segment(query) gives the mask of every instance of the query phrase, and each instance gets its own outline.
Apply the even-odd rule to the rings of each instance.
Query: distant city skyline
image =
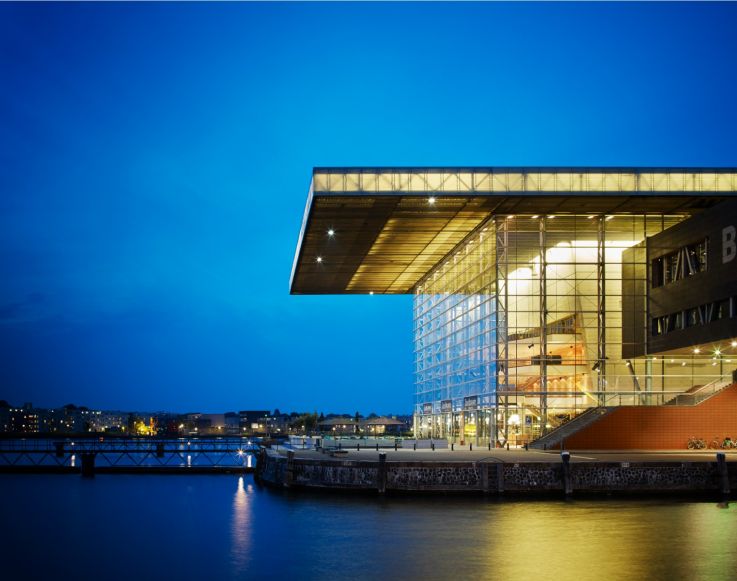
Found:
[[[728,3],[544,4],[23,4],[1,3],[0,8],[0,83],[9,89],[0,94],[0,344],[0,397],[14,403],[81,402],[95,409],[168,409],[204,411],[238,409],[366,410],[381,414],[411,412],[414,389],[411,296],[289,296],[289,277],[312,166],[613,166],[737,166],[737,37],[733,34],[737,5]]]

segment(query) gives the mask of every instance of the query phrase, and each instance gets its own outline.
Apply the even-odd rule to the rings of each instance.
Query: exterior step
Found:
[[[557,447],[567,438],[573,434],[599,420],[604,416],[611,412],[615,408],[611,407],[595,407],[589,409],[562,425],[554,429],[544,436],[530,443],[529,447],[535,449],[549,449]]]

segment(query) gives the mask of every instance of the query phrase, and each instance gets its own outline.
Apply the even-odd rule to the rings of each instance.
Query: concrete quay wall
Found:
[[[399,492],[536,493],[607,493],[710,492],[726,494],[737,487],[737,463],[699,462],[578,462],[571,464],[556,462],[523,462],[517,463],[483,462],[403,461],[397,462],[356,460],[297,458],[293,455],[285,456],[264,452],[258,460],[256,478],[265,484],[285,488],[302,488]]]

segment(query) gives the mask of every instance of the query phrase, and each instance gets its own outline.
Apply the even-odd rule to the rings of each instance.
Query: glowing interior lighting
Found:
[[[700,352],[700,348],[694,348],[693,351],[694,354],[699,354]]]
[[[534,215],[530,218],[533,219],[538,219],[539,217],[538,215]]]
[[[715,355],[717,356],[721,355],[721,353],[720,349],[716,349],[714,352]]]
[[[328,236],[332,237],[335,235],[335,231],[332,228],[327,231]]]
[[[513,219],[514,217],[514,215],[508,215],[507,217],[508,221],[509,219]],[[485,229],[484,230],[485,232]]]
[[[588,219],[592,219],[596,216],[594,215],[590,215],[589,214]]]
[[[557,216],[553,215],[548,215],[547,218],[549,219],[553,219]]]
[[[609,221],[609,220],[613,219],[614,216],[610,215],[605,218],[605,221]]]
[[[316,257],[316,262],[318,263],[322,263],[323,260],[321,256],[317,256],[319,257]]]
[[[737,341],[732,341],[731,344],[732,347],[737,347]]]
[[[428,203],[431,205],[435,204],[436,200],[436,198],[431,196],[428,200]]]
[[[686,366],[686,362],[682,362],[681,365],[682,366]]]
[[[374,295],[374,291],[370,291],[369,294],[370,295]]]

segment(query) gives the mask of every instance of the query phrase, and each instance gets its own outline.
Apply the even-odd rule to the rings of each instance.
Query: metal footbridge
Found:
[[[87,475],[98,473],[157,473],[180,474],[249,472],[253,470],[259,443],[250,439],[242,438],[199,437],[195,438],[106,438],[92,439],[88,438],[10,439],[0,440],[0,472],[33,472],[81,473]]]

